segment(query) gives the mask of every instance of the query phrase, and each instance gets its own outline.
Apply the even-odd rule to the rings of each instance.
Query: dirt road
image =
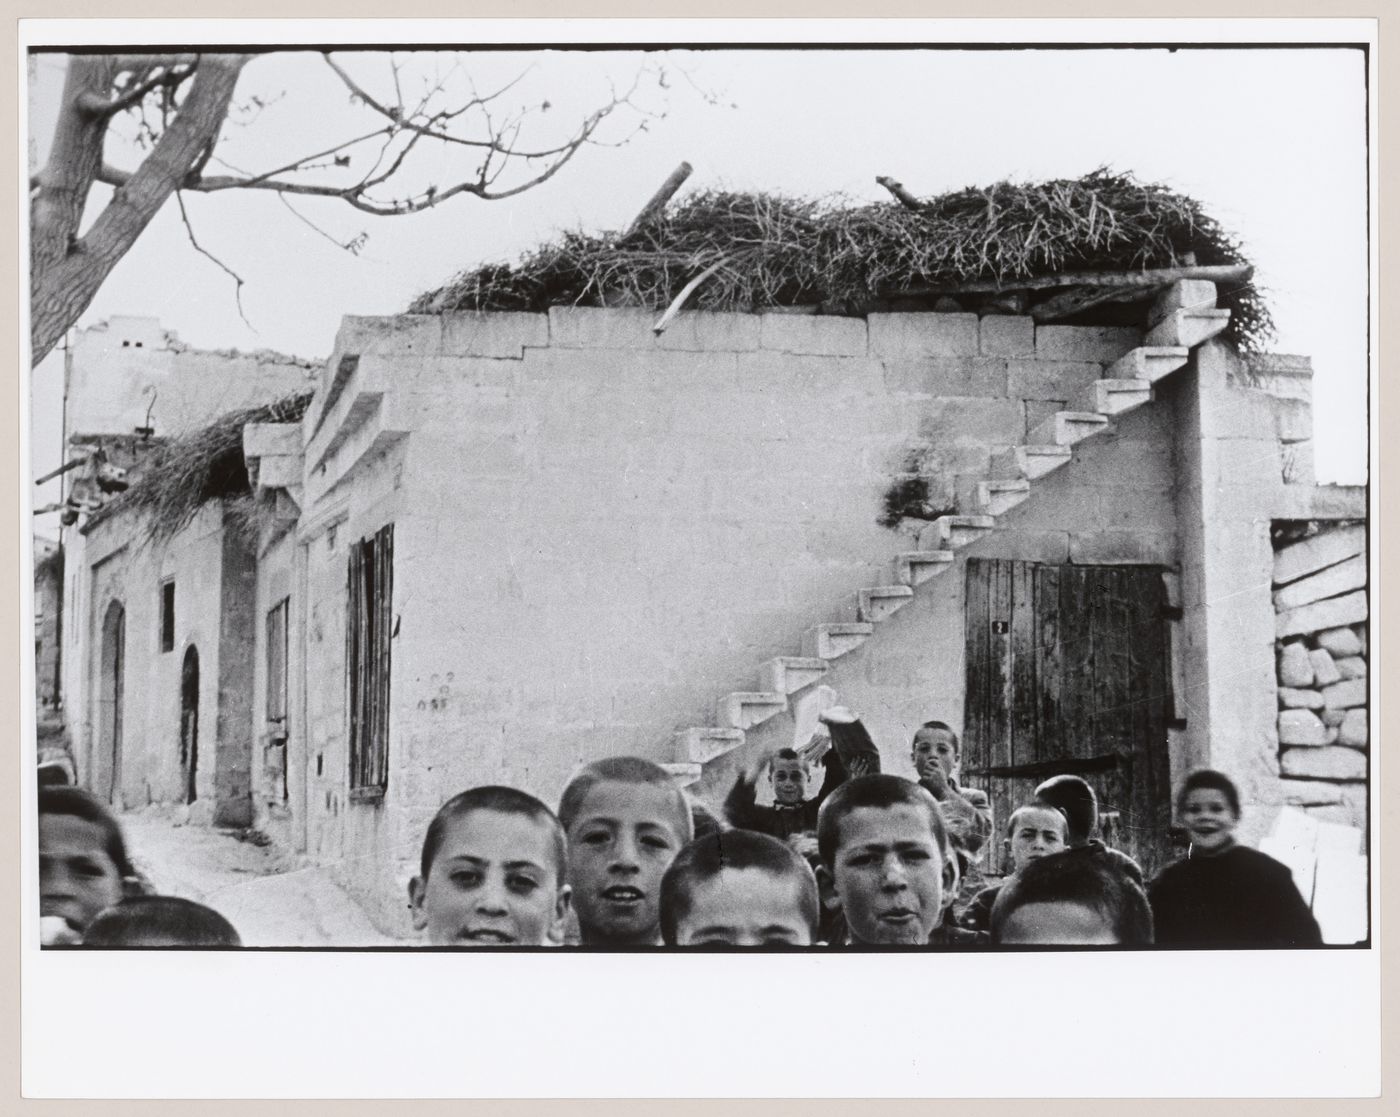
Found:
[[[162,808],[149,808],[120,816],[135,862],[158,891],[199,901],[219,911],[234,924],[246,946],[334,946],[411,945],[380,933],[353,899],[331,879],[324,869],[302,867],[295,859],[227,833],[179,823],[178,816]]]

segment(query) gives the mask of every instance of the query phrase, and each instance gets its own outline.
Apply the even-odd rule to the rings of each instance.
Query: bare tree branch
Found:
[[[240,317],[249,328],[254,329],[246,316],[241,300],[241,291],[246,281],[222,261],[198,243],[183,200],[181,192],[177,190],[174,195],[192,247],[211,261],[235,281],[235,302]]]
[[[278,197],[283,205],[301,221],[335,246],[357,256],[368,239],[368,234],[363,231],[349,241],[342,243],[308,218],[293,206],[284,193]]]
[[[110,100],[97,93],[84,94],[78,101],[79,108],[87,114],[98,117],[106,117],[136,105],[157,88],[163,88],[171,92],[192,76],[197,68],[197,63],[192,63],[181,71],[173,68],[158,71],[151,77],[134,85]]]
[[[292,196],[329,198],[375,216],[399,216],[428,210],[460,195],[499,201],[527,191],[552,179],[584,146],[621,146],[659,115],[633,99],[648,74],[664,89],[665,73],[643,65],[625,91],[613,88],[609,99],[560,138],[526,148],[531,123],[552,108],[548,100],[503,109],[502,98],[530,73],[528,69],[483,96],[457,61],[421,75],[421,98],[402,57],[389,56],[390,99],[377,97],[334,57],[323,52],[323,61],[357,103],[380,120],[372,130],[257,173],[235,166],[215,150],[222,128],[239,109],[231,98],[247,56],[179,54],[82,55],[70,58],[49,164],[31,179],[31,343],[36,363],[80,315],[115,264],[132,245],[162,204],[174,193],[193,246],[236,280],[240,306],[242,278],[198,244],[181,195],[242,189],[274,192],[296,217],[347,251],[358,252],[366,233],[342,244],[291,206]],[[426,140],[443,145],[439,153],[465,148],[479,153],[475,166],[456,166],[443,182],[424,177]],[[129,118],[135,127],[118,131],[145,154],[133,171],[103,160],[108,133]],[[84,236],[78,237],[95,183],[114,187],[112,198]],[[604,122],[624,108],[642,118],[633,128],[600,132]],[[232,173],[207,174],[212,163]]]

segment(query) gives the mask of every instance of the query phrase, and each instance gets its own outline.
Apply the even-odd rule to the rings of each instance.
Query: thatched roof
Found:
[[[88,527],[120,511],[139,511],[149,515],[150,539],[157,542],[169,539],[187,525],[206,502],[224,498],[251,498],[252,492],[243,452],[243,428],[250,423],[280,423],[300,421],[312,397],[312,391],[302,391],[263,405],[229,412],[202,429],[155,447],[142,465],[142,476],[124,493],[110,501],[87,521]]]
[[[969,293],[958,306],[959,288],[990,281],[1012,291],[1017,281],[1063,274],[1248,263],[1238,242],[1195,201],[1163,186],[1139,183],[1132,176],[1100,170],[1082,178],[966,189],[908,204],[853,204],[844,198],[810,199],[711,190],[687,196],[625,234],[567,232],[512,264],[498,263],[472,268],[414,300],[410,313],[437,313],[458,309],[540,311],[555,305],[668,307],[686,284],[712,265],[720,265],[685,304],[692,309],[755,311],[809,305],[827,313],[861,314],[880,309],[914,309],[911,300],[945,298],[939,308],[978,309],[988,297]],[[1233,311],[1228,336],[1243,351],[1258,351],[1272,332],[1271,317],[1257,288],[1246,282],[1221,288],[1219,304]]]

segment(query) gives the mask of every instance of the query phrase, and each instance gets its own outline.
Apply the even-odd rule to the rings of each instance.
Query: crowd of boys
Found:
[[[839,706],[823,714],[824,730],[803,750],[784,749],[739,776],[719,819],[685,794],[662,767],[638,757],[609,758],[587,765],[568,783],[555,810],[520,789],[493,785],[464,791],[445,802],[427,828],[408,898],[414,928],[433,946],[810,947],[1142,946],[1157,943],[1210,946],[1306,946],[1320,943],[1318,927],[1283,865],[1233,840],[1241,808],[1229,777],[1207,769],[1187,776],[1176,797],[1177,816],[1191,838],[1190,853],[1147,884],[1134,860],[1096,840],[1097,804],[1093,789],[1076,775],[1051,778],[1009,816],[1006,829],[1014,871],[1000,883],[985,885],[974,865],[992,830],[986,797],[958,784],[958,736],[942,721],[920,726],[910,747],[918,781],[880,772],[880,754],[859,718]],[[40,791],[41,916],[47,945],[238,947],[238,933],[216,911],[184,899],[143,895],[117,822],[105,805],[78,789],[62,787]],[[806,798],[809,768],[819,762],[825,771],[817,795]],[[758,784],[766,770],[773,805],[758,805]]]

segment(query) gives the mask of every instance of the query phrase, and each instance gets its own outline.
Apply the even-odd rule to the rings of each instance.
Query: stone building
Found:
[[[249,681],[237,675],[249,667],[238,629],[246,612],[233,609],[239,592],[251,592],[249,555],[237,532],[226,531],[228,516],[221,500],[208,505],[172,537],[154,539],[148,517],[122,510],[121,497],[108,495],[104,506],[63,532],[64,572],[60,686],[57,701],[80,783],[125,806],[165,800],[198,803],[193,815],[241,826],[251,821],[245,721]],[[307,387],[310,362],[267,351],[248,353],[194,350],[152,318],[117,317],[76,334],[65,368],[65,448],[71,457],[100,450],[105,460],[126,470],[134,487],[172,443],[198,432],[227,411],[253,407]],[[214,743],[237,738],[239,747],[219,751]],[[70,491],[82,473],[68,473]]]
[[[1365,683],[1364,674],[1365,579],[1348,548],[1365,532],[1366,491],[1312,484],[1309,363],[1270,358],[1247,370],[1217,335],[1226,322],[1210,291],[1178,284],[1161,297],[1145,328],[1039,324],[1019,315],[875,312],[866,317],[684,312],[658,337],[649,311],[555,307],[547,313],[454,313],[346,320],[301,421],[247,425],[242,447],[258,506],[256,542],[236,550],[223,506],[208,507],[174,553],[139,574],[144,587],[170,575],[202,594],[182,611],[200,631],[201,721],[248,675],[252,696],[228,770],[249,781],[253,823],[336,873],[388,930],[402,928],[405,889],[427,821],[446,797],[474,783],[512,782],[553,803],[578,764],[617,752],[652,756],[701,798],[720,799],[739,765],[804,735],[823,694],[862,711],[892,772],[912,772],[907,746],[918,724],[935,716],[963,728],[964,781],[988,790],[998,817],[1048,773],[1080,771],[1102,791],[1110,839],[1152,867],[1167,857],[1171,786],[1189,767],[1209,763],[1236,776],[1246,800],[1244,839],[1258,840],[1284,805],[1366,829]],[[163,726],[118,782],[135,793],[178,798],[175,657],[148,672],[150,723]],[[135,576],[93,560],[114,526],[89,531],[88,602]],[[894,491],[921,492],[922,516],[881,525]],[[145,588],[131,624],[155,633],[159,594]]]

